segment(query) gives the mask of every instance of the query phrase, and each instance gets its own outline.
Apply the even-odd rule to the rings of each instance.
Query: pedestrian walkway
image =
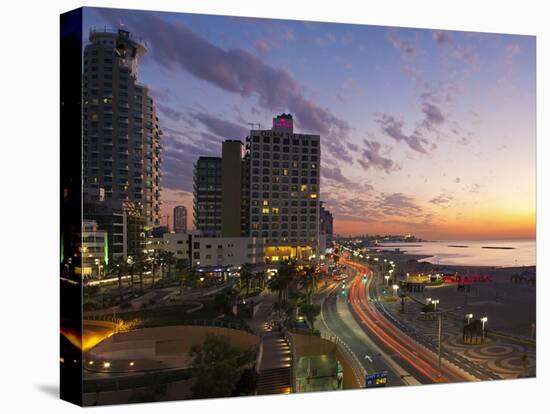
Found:
[[[464,324],[460,316],[449,312],[442,319],[442,348],[461,356],[504,379],[535,376],[536,358],[536,345],[527,341],[521,341],[496,335],[489,335],[482,344],[465,344],[462,339],[462,332]],[[419,333],[430,339],[433,343],[437,343],[438,337],[438,330],[437,323],[432,320],[428,320],[421,315],[421,304],[407,300],[405,313],[401,313],[401,307],[400,302],[387,302],[383,304],[388,312],[408,326],[415,329]]]
[[[264,335],[262,341],[262,358],[259,367],[257,393],[258,395],[273,394],[289,394],[292,390],[292,353],[288,342],[280,332],[274,332]]]

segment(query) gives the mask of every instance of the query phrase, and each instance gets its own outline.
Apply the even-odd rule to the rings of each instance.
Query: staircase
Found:
[[[291,349],[287,341],[280,332],[273,332],[265,335],[262,340],[263,352],[263,356],[259,367],[257,389],[256,393],[259,395],[272,394],[289,394],[292,390],[291,381],[292,369],[291,371],[292,361]]]

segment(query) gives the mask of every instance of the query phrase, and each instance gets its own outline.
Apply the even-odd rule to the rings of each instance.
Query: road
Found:
[[[387,385],[394,386],[413,384],[418,383],[409,374],[394,363],[371,340],[356,321],[349,310],[346,298],[341,295],[340,287],[340,283],[334,283],[326,292],[321,304],[322,308],[320,317],[323,324],[318,324],[318,328],[326,335],[338,337],[340,342],[342,342],[357,358],[367,374],[380,373],[387,373]]]
[[[365,266],[355,262],[347,261],[346,263],[360,274],[366,273],[368,277],[367,282],[363,283],[362,278],[356,277],[350,285],[349,294],[350,306],[356,318],[363,328],[374,341],[391,355],[392,359],[409,372],[422,383],[457,382],[477,380],[482,374],[477,367],[467,361],[461,361],[455,356],[447,352],[442,352],[441,372],[438,367],[438,356],[433,348],[434,344],[430,344],[422,338],[409,336],[405,329],[399,329],[405,327],[396,325],[397,320],[389,319],[383,308],[376,298],[376,287],[373,281],[373,273]]]

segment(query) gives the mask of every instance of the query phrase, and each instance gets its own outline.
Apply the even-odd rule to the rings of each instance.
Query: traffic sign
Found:
[[[386,386],[387,382],[387,374],[385,373],[376,373],[372,374],[367,374],[365,378],[365,384],[366,388],[382,387]]]

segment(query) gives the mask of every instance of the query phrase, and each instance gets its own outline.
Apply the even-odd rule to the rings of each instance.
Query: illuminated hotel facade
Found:
[[[283,114],[273,118],[273,128],[268,130],[251,130],[247,139],[248,157],[249,200],[249,236],[266,240],[265,255],[266,263],[276,262],[290,258],[305,259],[319,252],[319,221],[320,163],[321,159],[320,136],[316,135],[294,133],[292,115]]]

